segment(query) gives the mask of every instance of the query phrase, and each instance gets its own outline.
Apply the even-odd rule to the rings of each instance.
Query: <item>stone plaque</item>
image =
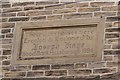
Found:
[[[87,19],[83,19],[67,20],[49,21],[38,22],[18,23],[15,29],[14,47],[13,50],[13,61],[12,59],[13,64],[46,64],[65,63],[73,63],[83,61],[88,61],[101,60],[102,56],[103,42],[104,25],[103,23],[104,19],[100,18],[92,18],[91,20]]]

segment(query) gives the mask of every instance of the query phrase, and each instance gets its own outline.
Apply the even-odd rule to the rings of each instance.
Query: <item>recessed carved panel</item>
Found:
[[[93,23],[92,21],[88,21],[88,23],[84,24],[85,22],[82,23],[82,20],[76,20],[50,21],[39,22],[31,23],[33,22],[26,24],[28,23],[22,23],[21,26],[19,22],[17,25],[19,26],[15,29],[16,31],[16,35],[14,41],[15,41],[14,44],[13,55],[14,53],[13,59],[15,60],[13,64],[46,64],[65,63],[73,63],[83,61],[88,61],[101,60],[101,56],[103,47],[103,30],[104,32],[103,24],[99,24],[103,22],[102,21],[99,17],[99,22],[95,21],[97,19],[93,19]],[[101,34],[99,30],[101,30],[102,33]],[[16,54],[16,58],[15,56]]]

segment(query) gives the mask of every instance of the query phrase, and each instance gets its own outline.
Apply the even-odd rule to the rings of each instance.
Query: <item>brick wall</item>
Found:
[[[86,1],[79,1],[79,0],[75,2],[68,2],[70,3],[65,2],[61,2],[61,3],[53,1],[47,2],[34,2],[14,3],[6,3],[8,2],[1,4],[2,9],[1,7],[0,11],[2,12],[1,14],[0,21],[1,19],[0,28],[0,72],[0,77],[5,78],[15,78],[26,78],[49,78],[48,80],[50,80],[51,77],[53,79],[51,80],[58,78],[62,80],[67,78],[70,80],[76,79],[80,78],[84,80],[87,78],[94,78],[92,77],[98,78],[99,76],[102,78],[118,78],[119,73],[120,69],[119,67],[120,63],[118,63],[120,51],[120,45],[117,43],[120,43],[120,28],[119,23],[120,17],[118,17],[118,12],[119,8],[118,6],[118,2],[104,2],[90,1],[92,0]],[[13,34],[14,28],[16,26],[16,22],[23,21],[27,21],[25,22],[32,21],[51,20],[57,20],[81,18],[95,17],[99,17],[101,16],[105,16],[106,22],[105,30],[104,49],[102,61],[96,62],[97,61],[91,62],[82,62],[71,64],[61,64],[49,65],[51,64],[45,65],[39,65],[41,64],[35,65],[19,65],[13,66],[10,64],[13,39],[15,34]]]

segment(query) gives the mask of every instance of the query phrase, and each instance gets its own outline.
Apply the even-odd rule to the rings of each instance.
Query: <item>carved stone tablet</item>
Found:
[[[14,45],[12,59],[13,57],[12,63],[15,64],[46,64],[65,63],[73,63],[83,61],[92,61],[101,60],[102,56],[103,42],[104,25],[103,23],[104,19],[100,18],[93,18],[91,19],[84,19],[66,20],[48,21],[39,22],[17,23],[15,30],[15,32]]]

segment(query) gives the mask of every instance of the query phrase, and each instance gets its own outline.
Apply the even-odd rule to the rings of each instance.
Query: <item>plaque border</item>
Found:
[[[12,55],[11,64],[14,65],[32,65],[39,64],[43,65],[48,64],[63,64],[68,63],[66,64],[70,63],[85,62],[100,61],[102,60],[103,51],[104,47],[104,34],[105,30],[104,32],[105,22],[105,18],[103,17],[99,18],[98,16],[98,18],[94,18],[82,19],[73,19],[59,20],[43,21],[27,22],[17,22],[15,27],[14,34],[13,44]],[[90,25],[92,24],[97,24],[97,43],[95,44],[98,44],[96,50],[97,48],[97,56],[95,57],[88,56],[84,57],[68,58],[62,57],[64,58],[59,58],[55,59],[57,58],[49,59],[51,58],[45,59],[47,58],[43,59],[39,59],[27,60],[23,60],[19,58],[20,54],[19,56],[21,44],[22,32],[23,29],[28,29],[43,28],[57,27],[66,26],[73,26],[73,27],[77,25]]]

